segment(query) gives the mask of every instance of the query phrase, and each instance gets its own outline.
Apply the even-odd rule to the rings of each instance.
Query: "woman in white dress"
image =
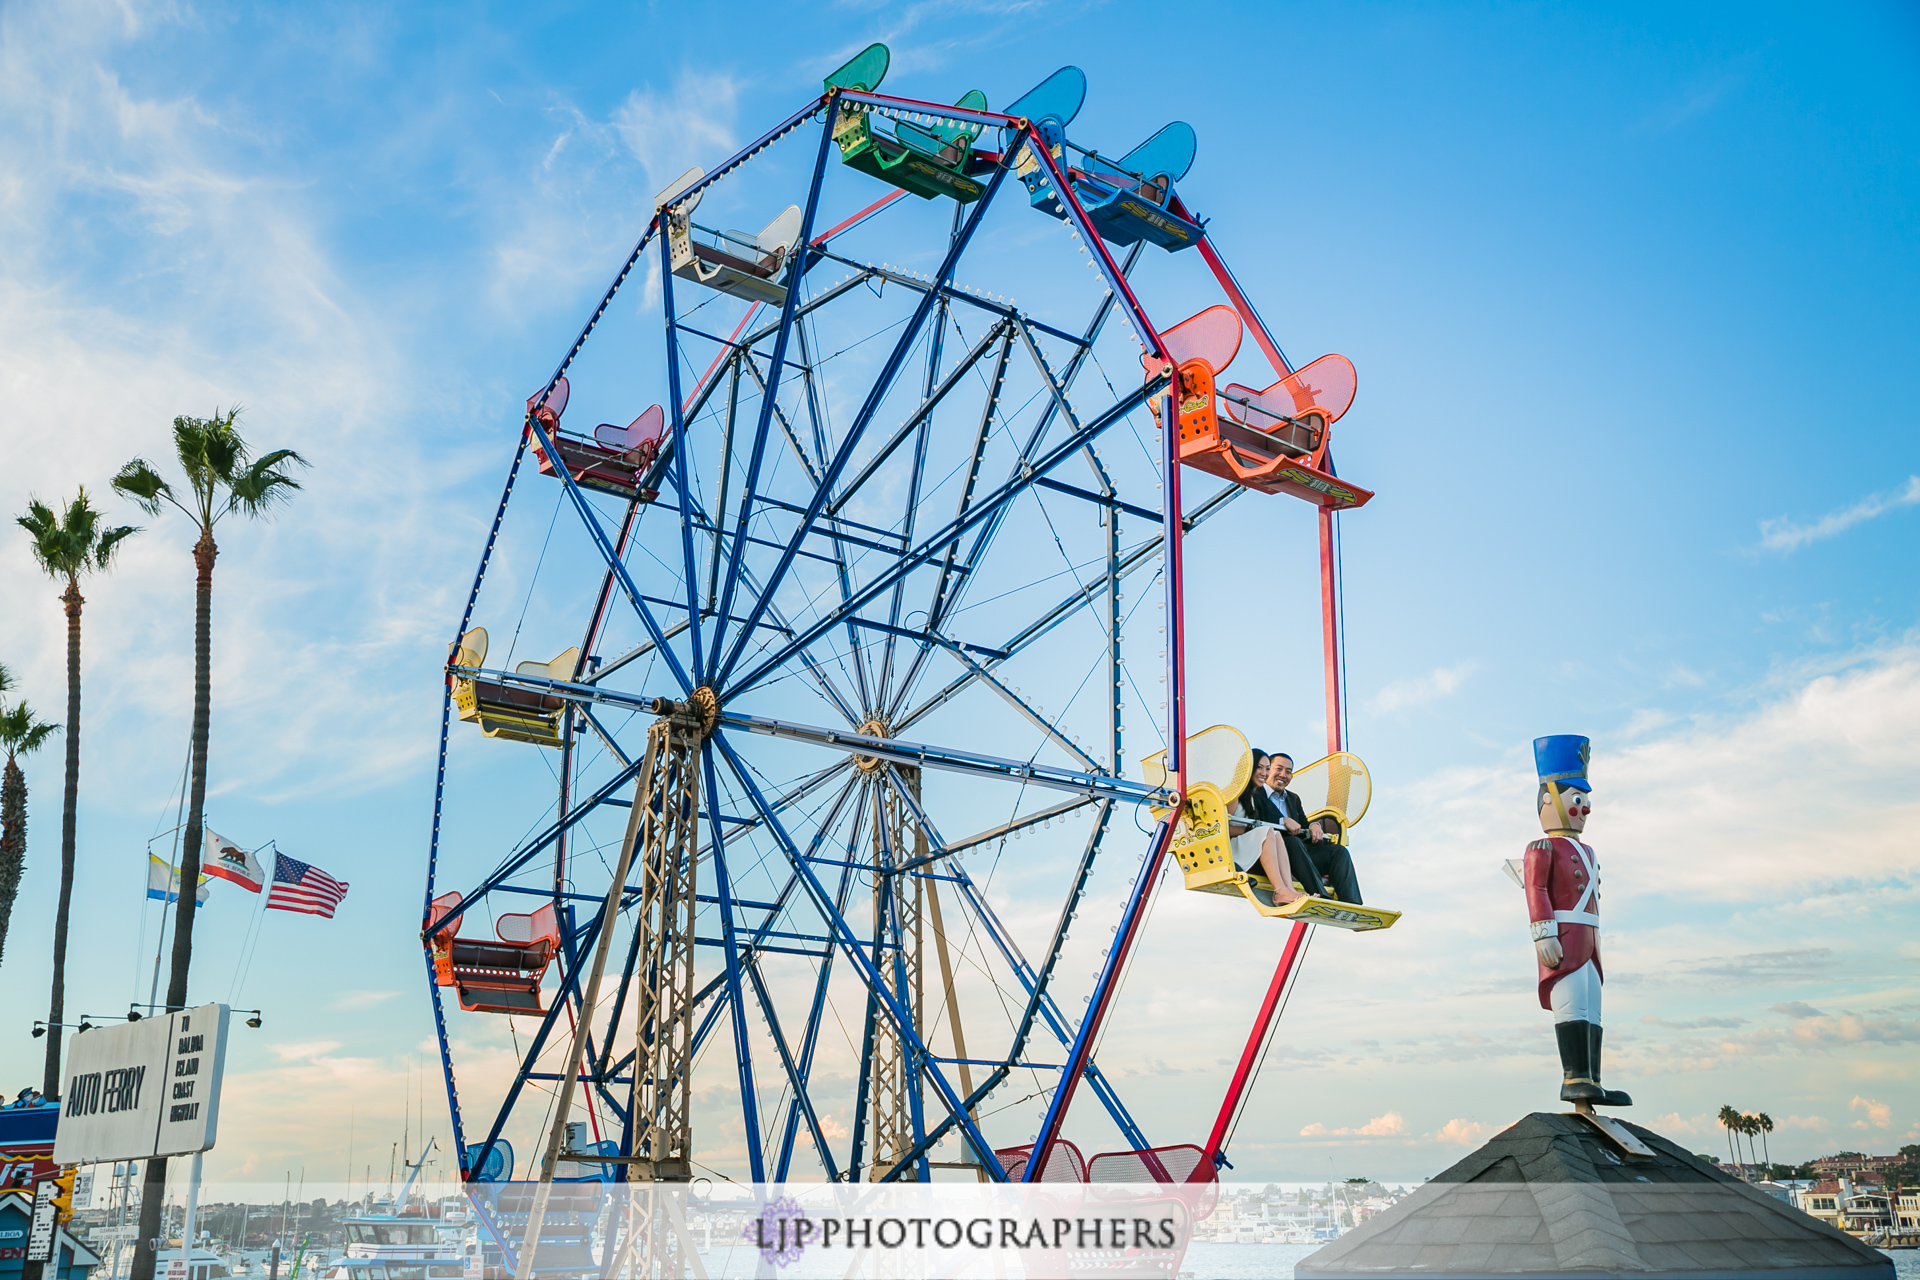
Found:
[[[1233,805],[1230,827],[1236,833],[1231,836],[1232,857],[1237,870],[1250,873],[1256,866],[1266,875],[1273,887],[1275,906],[1289,904],[1307,896],[1294,888],[1292,873],[1282,874],[1281,869],[1289,866],[1279,827],[1262,808],[1262,787],[1267,778],[1270,761],[1268,754],[1255,749],[1250,781]]]

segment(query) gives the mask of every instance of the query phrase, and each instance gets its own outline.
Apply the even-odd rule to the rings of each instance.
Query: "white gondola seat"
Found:
[[[721,231],[692,221],[703,191],[675,204],[675,197],[705,176],[704,170],[695,166],[654,198],[668,239],[672,273],[679,278],[746,300],[780,306],[786,301],[786,276],[801,227],[802,215],[799,205],[790,205],[756,235],[738,230]]]

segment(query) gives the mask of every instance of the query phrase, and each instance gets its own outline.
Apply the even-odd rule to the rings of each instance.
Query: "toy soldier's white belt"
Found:
[[[1600,922],[1596,914],[1577,910],[1557,910],[1552,913],[1552,920],[1561,923],[1570,923],[1598,927]]]

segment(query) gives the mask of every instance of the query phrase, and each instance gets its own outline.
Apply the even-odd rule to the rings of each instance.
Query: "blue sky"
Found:
[[[1343,523],[1353,747],[1373,766],[1380,797],[1355,846],[1370,897],[1409,913],[1391,934],[1320,940],[1235,1151],[1246,1177],[1423,1176],[1523,1109],[1552,1106],[1548,1017],[1533,1006],[1521,910],[1497,870],[1531,828],[1527,742],[1545,731],[1592,734],[1603,803],[1592,828],[1610,886],[1610,1074],[1642,1100],[1635,1117],[1713,1150],[1721,1102],[1772,1113],[1785,1156],[1914,1141],[1920,1114],[1915,886],[1920,659],[1912,562],[1920,537],[1914,439],[1920,23],[1902,6],[1578,10],[1545,6],[1203,6],[1155,76],[1157,8],[956,3],[883,6],[352,10],[12,4],[0,17],[0,375],[12,401],[0,505],[95,490],[123,460],[162,450],[171,417],[241,402],[251,439],[308,455],[307,489],[271,523],[230,529],[218,567],[211,823],[242,844],[270,839],[354,883],[336,922],[275,916],[242,973],[247,904],[221,885],[204,919],[195,995],[266,1007],[267,1027],[237,1048],[222,1177],[341,1176],[341,1113],[383,1146],[432,1039],[414,944],[442,660],[511,450],[519,401],[549,372],[645,223],[652,193],[693,162],[710,165],[805,101],[823,73],[874,38],[894,49],[887,89],[949,101],[976,86],[998,107],[1068,60],[1092,82],[1077,134],[1122,149],[1175,116],[1198,129],[1200,159],[1182,187],[1291,356],[1350,355],[1362,390],[1338,434],[1341,470],[1381,496]],[[140,910],[145,843],[167,827],[191,709],[190,533],[162,519],[87,593],[87,691],[77,930],[69,1010],[106,1013],[144,996],[157,915]],[[1195,723],[1234,718],[1263,743],[1306,751],[1322,736],[1311,513],[1277,498],[1238,502],[1191,544]],[[1179,1080],[1154,1106],[1155,1135],[1201,1133],[1252,1003],[1278,934],[1169,891],[1155,912],[1163,965],[1142,960],[1103,1058],[1116,1074]],[[26,1022],[42,1010],[58,841],[59,749],[34,757],[30,868],[0,974],[20,1033],[0,1041],[0,1084],[39,1078]],[[61,719],[64,651],[60,608],[17,537],[0,541],[0,654],[44,717]],[[1219,299],[1190,253],[1147,262],[1142,296],[1162,325]],[[540,542],[533,525],[501,570],[514,593]],[[983,280],[1038,304],[1059,280]],[[1010,263],[1039,216],[1005,222]],[[1166,1062],[1171,1036],[1205,1048]]]

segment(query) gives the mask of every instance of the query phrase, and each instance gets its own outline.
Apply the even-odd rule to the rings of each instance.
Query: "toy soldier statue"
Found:
[[[1562,1099],[1585,1111],[1596,1105],[1631,1106],[1630,1096],[1601,1086],[1603,973],[1599,945],[1599,876],[1594,851],[1579,838],[1592,808],[1587,773],[1590,740],[1574,734],[1536,738],[1534,745],[1538,778],[1537,811],[1546,837],[1527,846],[1522,877],[1538,964],[1540,1004],[1553,1012],[1563,1073]]]

